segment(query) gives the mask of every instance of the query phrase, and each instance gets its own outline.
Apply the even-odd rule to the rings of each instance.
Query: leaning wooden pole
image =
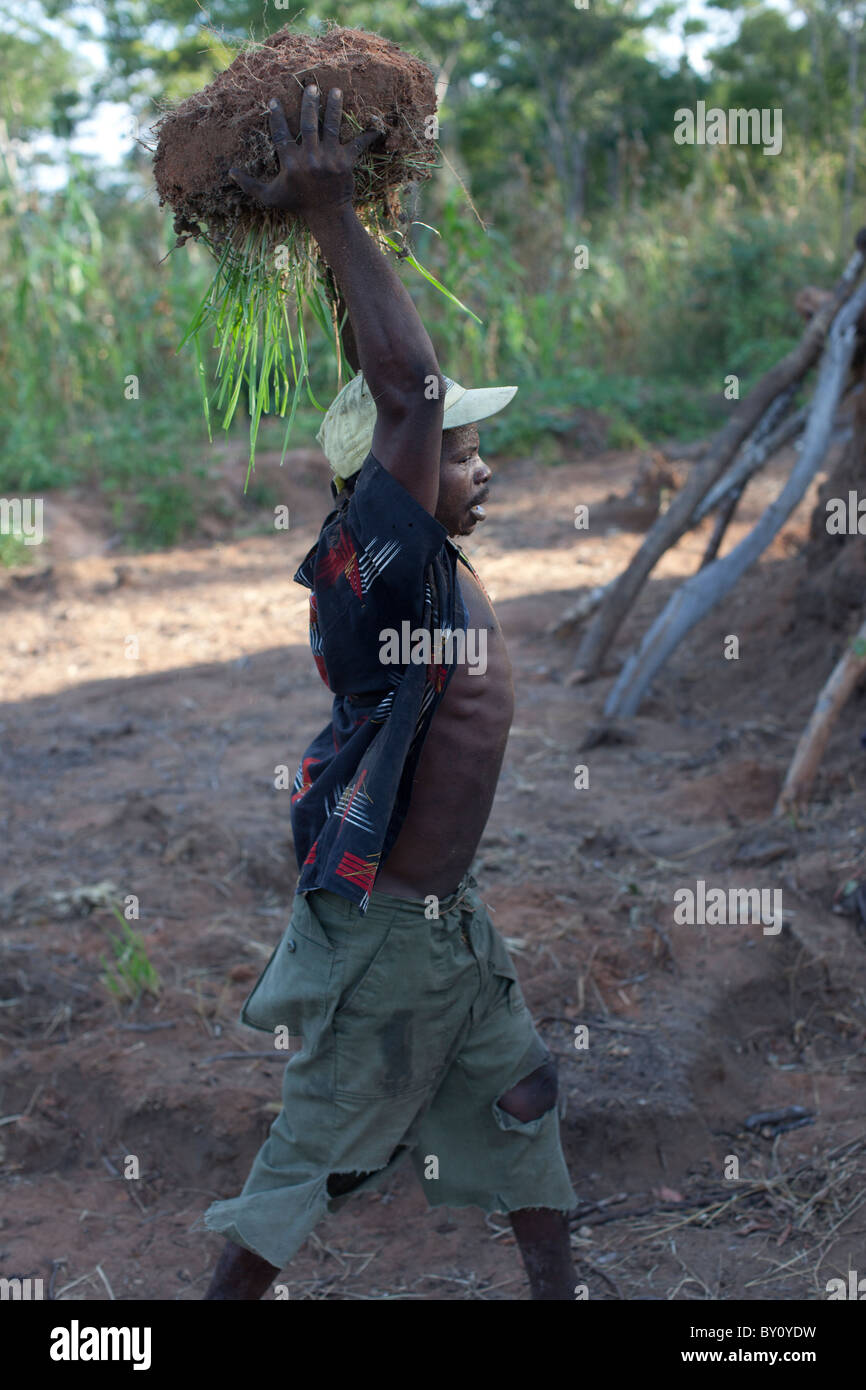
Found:
[[[804,427],[809,410],[804,405],[782,421],[770,434],[760,440],[754,438],[741,451],[731,468],[711,489],[695,511],[692,522],[697,523],[716,508],[732,492],[743,489],[753,476],[765,466],[776,453],[792,442]]]
[[[699,567],[704,568],[714,561],[749,481],[764,466],[783,443],[787,443],[798,434],[806,418],[806,410],[801,410],[782,422],[781,426],[772,429],[771,411],[767,413],[765,432],[759,427],[738,455],[733,465],[720,481],[716,483],[695,511],[691,524],[696,525],[705,514],[718,506],[719,510],[711,537]],[[780,415],[787,409],[796,388],[791,387],[776,400],[774,407],[778,406]]]
[[[719,510],[711,537],[702,558],[700,568],[705,568],[715,560],[725,535],[733,519],[746,487],[746,482],[742,481],[727,492],[725,501]]]
[[[806,803],[833,727],[838,717],[859,681],[866,673],[866,622],[865,620],[820,692],[810,719],[798,743],[775,808],[775,815],[785,814]]]
[[[638,552],[611,589],[586,632],[578,650],[572,680],[584,681],[596,677],[611,643],[658,560],[690,528],[693,514],[711,487],[724,473],[744,442],[772,408],[776,398],[804,376],[819,355],[828,329],[842,306],[850,296],[866,262],[866,227],[857,235],[857,247],[827,303],[811,319],[798,346],[760,380],[752,391],[741,401],[730,421],[718,434],[703,459],[693,469],[684,487],[650,530]]]
[[[745,571],[758,559],[796,507],[826,455],[840,397],[847,380],[857,339],[857,318],[866,305],[866,281],[838,315],[827,342],[804,435],[800,455],[785,486],[748,535],[723,558],[700,570],[680,586],[647,632],[638,651],[628,659],[605,704],[605,716],[634,716],[650,683],[688,632],[733,588]]]

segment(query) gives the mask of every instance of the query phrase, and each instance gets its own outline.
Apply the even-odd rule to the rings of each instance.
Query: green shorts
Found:
[[[256,1158],[240,1196],[212,1204],[203,1217],[206,1225],[282,1269],[327,1211],[335,1211],[353,1194],[376,1186],[408,1154],[430,1205],[477,1206],[492,1213],[539,1207],[570,1211],[577,1203],[562,1154],[557,1107],[526,1123],[500,1108],[498,1098],[551,1057],[535,1029],[504,942],[493,926],[470,873],[455,893],[438,903],[438,917],[427,919],[424,900],[408,900],[373,892],[365,917],[350,900],[320,889],[296,896],[290,924],[241,1012],[245,1024],[303,1042],[286,1066],[282,1091],[283,1107]],[[331,1196],[327,1186],[331,1174],[368,1174],[347,1195]]]

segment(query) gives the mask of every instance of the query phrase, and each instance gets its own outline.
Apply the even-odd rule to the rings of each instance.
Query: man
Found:
[[[234,170],[236,181],[262,204],[304,216],[338,283],[361,370],[331,405],[319,436],[334,472],[335,506],[295,578],[309,589],[311,646],[321,675],[334,695],[332,721],[302,758],[291,804],[300,872],[291,923],[242,1012],[252,1026],[301,1036],[302,1046],[286,1067],[281,1111],[239,1197],[210,1206],[205,1224],[229,1236],[206,1298],[259,1298],[325,1213],[380,1182],[408,1154],[431,1204],[473,1205],[509,1214],[536,1300],[573,1298],[567,1211],[577,1203],[559,1146],[555,1062],[533,1027],[511,961],[468,872],[491,808],[513,712],[512,674],[499,625],[479,579],[450,537],[470,534],[483,516],[491,472],[479,456],[476,422],[506,405],[515,387],[467,392],[441,375],[432,344],[402,283],[361,226],[352,208],[353,164],[378,132],[340,144],[341,92],[331,90],[320,135],[318,90],[309,84],[302,99],[300,144],[292,139],[280,103],[271,101],[270,122],[281,170],[268,186]]]

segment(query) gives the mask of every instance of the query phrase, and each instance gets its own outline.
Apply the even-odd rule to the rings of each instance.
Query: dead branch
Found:
[[[696,510],[691,525],[696,525],[707,512],[719,505],[719,510],[712,534],[701,562],[701,568],[708,566],[716,557],[749,481],[781,447],[788,443],[800,432],[808,413],[804,406],[760,440],[755,433],[745,448],[741,450],[728,472],[714,487]],[[796,389],[792,387],[777,400],[783,411]]]
[[[808,414],[808,406],[803,406],[778,424],[762,441],[753,440],[740,451],[732,466],[710,490],[695,510],[692,523],[696,524],[723,502],[727,495],[738,489],[742,489],[752,476],[757,472],[777,453],[797,436],[804,427]]]
[[[705,568],[716,558],[723,539],[733,519],[746,486],[745,481],[735,486],[728,494],[723,506],[719,511],[710,540],[707,545],[699,568]]]
[[[695,509],[730,465],[741,446],[759,426],[780,395],[802,379],[818,356],[835,315],[850,297],[866,261],[866,227],[857,236],[858,249],[850,259],[828,303],[818,310],[808,323],[799,345],[766,374],[740,403],[727,425],[720,431],[701,462],[695,466],[681,492],[649,531],[636,555],[613,586],[585,634],[576,657],[574,679],[589,680],[597,676],[606,653],[648,577],[662,555],[689,529]]]
[[[727,594],[770,543],[801,499],[825,455],[839,402],[855,348],[857,316],[866,305],[866,281],[836,317],[824,351],[803,440],[801,453],[785,486],[748,535],[726,556],[696,573],[679,588],[647,632],[637,652],[630,655],[603,709],[606,716],[634,716],[650,683],[689,630]]]
[[[755,435],[739,453],[730,469],[710,490],[696,509],[691,524],[696,525],[739,488],[740,495],[745,484],[778,452],[792,442],[802,430],[809,412],[809,405],[804,405],[785,419],[761,442],[756,441]],[[862,389],[857,372],[852,372],[842,395],[842,402]],[[858,326],[858,332],[864,332],[864,326],[861,322]]]
[[[829,738],[838,717],[859,681],[866,673],[866,619],[862,625],[821,690],[809,721],[798,743],[775,808],[775,815],[781,815],[806,803]]]

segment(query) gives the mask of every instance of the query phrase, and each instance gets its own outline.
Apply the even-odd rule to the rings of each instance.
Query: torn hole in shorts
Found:
[[[492,1106],[494,1117],[499,1128],[505,1131],[514,1130],[528,1136],[537,1134],[543,1122],[548,1114],[553,1113],[556,1107],[529,1121],[521,1121],[515,1116],[501,1108],[499,1101],[495,1101]]]
[[[544,1120],[551,1114],[557,1114],[559,1096],[556,1067],[552,1057],[549,1053],[542,1062],[528,1071],[524,1070],[529,1058],[524,1058],[519,1069],[518,1079],[503,1089],[492,1105],[493,1114],[499,1128],[505,1131],[514,1130],[528,1136],[537,1134]],[[527,1103],[533,1107],[542,1106],[535,1115],[522,1119],[501,1103],[511,1098],[512,1107],[526,1113]]]
[[[409,1145],[399,1144],[384,1165],[366,1170],[331,1170],[326,1181],[326,1189],[329,1201],[329,1210],[336,1211],[351,1196],[363,1189],[368,1190],[380,1184],[394,1169],[409,1150]]]
[[[326,1190],[330,1198],[337,1198],[347,1195],[353,1191],[363,1182],[369,1179],[374,1174],[368,1171],[360,1172],[352,1170],[345,1172],[331,1172],[327,1179]]]

